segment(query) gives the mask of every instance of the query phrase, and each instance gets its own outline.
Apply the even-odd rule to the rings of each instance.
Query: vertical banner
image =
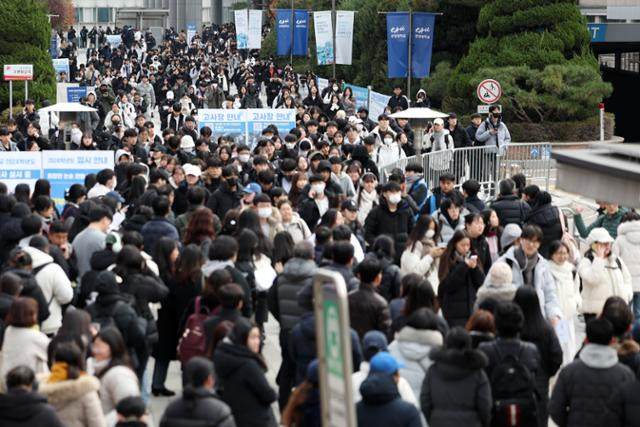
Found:
[[[369,93],[369,116],[372,120],[376,121],[379,115],[383,113],[388,103],[390,96],[379,93],[372,90]]]
[[[305,10],[294,10],[294,20],[293,49],[293,56],[307,56],[308,46],[309,13]]]
[[[249,10],[248,35],[248,49],[261,49],[262,22],[262,10]]]
[[[248,17],[248,12],[246,8],[241,10],[236,10],[234,11],[236,31],[237,45],[237,49],[248,49],[249,28]]]
[[[332,64],[334,59],[333,32],[332,19],[332,15],[331,11],[320,11],[318,12],[314,12],[314,23],[318,66],[319,65],[325,65]]]
[[[191,22],[187,24],[187,38],[188,44],[191,44],[192,39],[195,37],[196,33],[197,32],[195,23]]]
[[[54,59],[58,58],[58,38],[56,30],[52,30],[52,35],[51,35],[49,52],[53,60]]]
[[[335,48],[336,52],[336,64],[348,65],[352,64],[353,29],[354,19],[354,11],[336,11],[336,37],[335,35],[336,44]]]
[[[430,72],[431,58],[432,52],[435,21],[435,15],[430,13],[418,12],[414,12],[412,18],[412,29],[411,52],[412,50],[411,67],[412,77],[419,78],[429,77]]]
[[[290,50],[292,47],[292,23],[291,21],[292,17],[291,10],[279,9],[276,12],[276,20],[277,24],[276,28],[277,36],[277,45],[276,54],[279,56],[285,56],[290,54]]]
[[[408,12],[389,12],[387,15],[387,39],[388,61],[388,77],[393,78],[400,77],[407,78],[408,70],[409,15]]]
[[[52,60],[54,69],[56,74],[56,81],[59,83],[65,83],[69,82],[69,75],[70,71],[69,60],[68,58],[61,58]],[[67,74],[63,76],[62,73]]]

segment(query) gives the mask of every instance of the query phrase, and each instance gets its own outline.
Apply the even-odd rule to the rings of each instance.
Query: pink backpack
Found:
[[[204,356],[206,349],[206,338],[204,328],[204,323],[211,315],[208,308],[201,305],[201,296],[195,298],[195,306],[194,313],[189,316],[187,320],[185,329],[179,341],[177,350],[178,354],[178,358],[183,365],[194,356]]]

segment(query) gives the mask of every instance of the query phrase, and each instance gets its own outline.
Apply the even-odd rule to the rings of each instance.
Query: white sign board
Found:
[[[4,81],[15,80],[33,80],[33,64],[8,64],[4,66]]]
[[[501,98],[502,94],[502,89],[500,85],[496,80],[490,79],[486,79],[479,84],[477,88],[477,95],[479,100],[484,103],[488,104],[492,104],[496,102]]]
[[[480,114],[488,114],[489,112],[489,108],[492,106],[489,104],[486,104],[482,105],[478,105],[477,108],[477,113]],[[498,107],[500,113],[502,113],[502,106],[500,105],[495,105],[493,106]]]

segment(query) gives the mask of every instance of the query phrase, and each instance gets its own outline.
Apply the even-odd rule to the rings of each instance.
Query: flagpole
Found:
[[[411,99],[411,78],[412,72],[411,68],[412,64],[412,38],[413,34],[412,19],[412,13],[413,13],[411,8],[409,8],[409,24],[408,35],[409,33],[408,42],[408,56],[407,73],[408,71],[407,80],[407,96],[410,101]]]
[[[332,0],[332,42],[333,50],[332,73],[332,78],[335,79],[336,77],[336,4],[335,0]]]
[[[294,39],[294,27],[295,23],[294,14],[294,0],[291,0],[291,21],[290,19],[291,33],[290,54],[290,63],[293,70],[293,61]]]

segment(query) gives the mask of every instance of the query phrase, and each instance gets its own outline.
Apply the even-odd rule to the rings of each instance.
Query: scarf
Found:
[[[358,219],[363,225],[367,216],[372,209],[374,205],[378,199],[378,195],[376,191],[369,193],[362,188],[359,195],[358,212]]]
[[[68,379],[68,373],[69,367],[66,362],[55,362],[52,366],[50,375],[46,383],[55,383],[64,381]]]
[[[524,285],[535,286],[534,279],[534,271],[536,266],[538,262],[538,253],[536,252],[533,256],[529,257],[526,256],[521,248],[517,248],[514,252],[514,255],[522,271],[524,281]]]

